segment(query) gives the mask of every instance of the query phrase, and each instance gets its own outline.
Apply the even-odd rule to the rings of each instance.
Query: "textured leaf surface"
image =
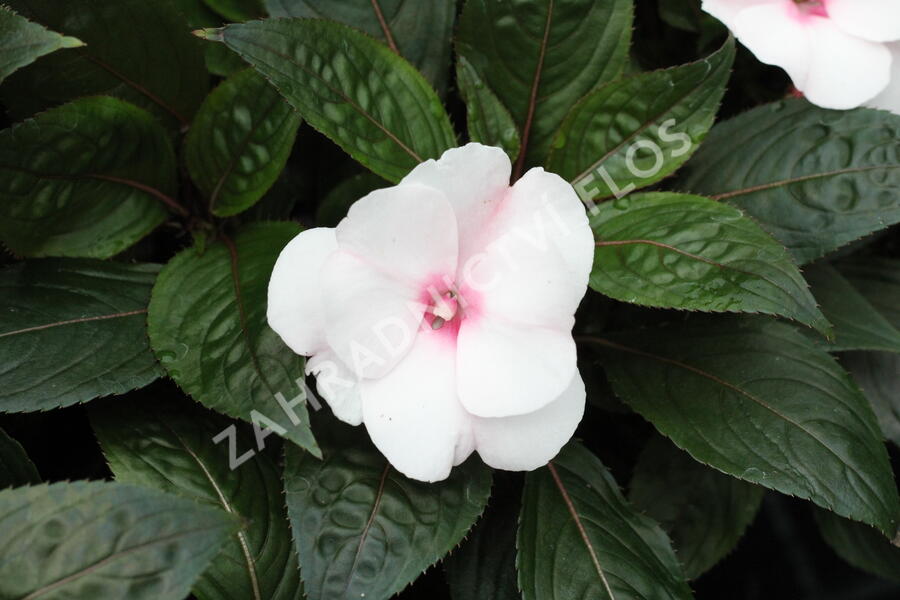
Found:
[[[805,279],[810,283],[813,294],[827,319],[834,324],[835,339],[833,343],[828,343],[822,340],[823,346],[830,351],[855,350],[871,350],[893,352],[900,352],[900,332],[861,294],[835,269],[829,265],[817,263],[804,270]]]
[[[630,484],[629,499],[637,510],[660,522],[672,538],[673,546],[689,580],[701,575],[732,551],[758,512],[764,493],[764,488],[746,483],[701,464],[658,435],[652,439],[639,458]]]
[[[207,198],[212,212],[220,216],[229,216],[241,212],[256,203],[275,182],[290,154],[301,119],[293,109],[262,76],[250,68],[232,76],[209,95],[199,110],[194,123],[185,140],[185,158],[191,177]]]
[[[682,189],[724,200],[744,210],[786,246],[800,263],[809,262],[856,239],[900,221],[900,146],[895,142],[900,135],[900,116],[874,110],[832,111],[815,107],[803,100],[794,99],[756,108],[715,127],[689,165],[688,175],[681,184]]]
[[[0,82],[16,70],[29,64],[40,57],[60,49],[81,47],[83,43],[76,38],[60,35],[26,19],[5,7],[0,6]]]
[[[33,464],[20,444],[0,429],[0,488],[21,486],[40,483],[41,479],[34,464]]]
[[[606,350],[603,362],[616,394],[698,461],[744,480],[811,501],[838,514],[876,526],[890,538],[895,534],[900,507],[897,491],[877,422],[861,392],[830,356],[789,325],[763,318],[701,320],[695,324],[617,336],[615,340],[599,342]]]
[[[435,92],[418,72],[388,48],[363,33],[338,23],[314,19],[270,19],[234,25],[204,33],[208,39],[224,42],[273,83],[308,123],[329,137],[362,164],[388,180],[398,181],[419,162],[429,158],[436,158],[445,150],[456,145],[455,136],[446,113]]]
[[[783,248],[750,219],[733,207],[697,196],[668,193],[636,194],[598,205],[591,221],[597,243],[590,284],[593,289],[619,300],[651,306],[719,312],[758,312],[787,316],[828,334],[830,329],[799,271]]]
[[[75,36],[86,44],[84,48],[48,56],[11,77],[4,86],[2,100],[18,119],[78,97],[97,94],[110,95],[126,100],[150,111],[174,127],[186,125],[207,92],[208,83],[201,44],[191,36],[181,17],[170,3],[165,1],[127,0],[104,1],[88,0],[8,0],[7,4],[24,16],[50,28]]]
[[[4,306],[0,314],[0,411],[12,412],[45,410],[87,401],[99,396],[122,393],[149,384],[162,373],[149,347],[146,330],[146,315],[151,289],[159,267],[151,264],[126,264],[78,259],[44,259],[15,264],[0,271],[0,294]]]
[[[549,170],[570,181],[585,201],[619,196],[631,190],[652,184],[671,174],[691,156],[711,128],[728,80],[735,52],[734,41],[729,39],[723,48],[703,60],[669,69],[640,74],[605,85],[582,99],[566,117],[554,139],[552,152],[547,164]]]
[[[469,62],[460,55],[456,67],[458,89],[467,107],[467,129],[471,141],[503,148],[512,160],[516,159],[519,153],[521,140],[513,117],[497,96],[484,82]]]
[[[510,506],[504,506],[503,509],[488,510],[468,535],[466,540],[444,560],[446,576],[451,596],[455,600],[521,600],[517,582],[516,553],[517,512]]]
[[[300,558],[301,572],[307,596],[312,600],[356,599],[365,595],[366,600],[385,600],[402,589],[459,543],[482,512],[490,494],[491,472],[476,457],[454,469],[447,480],[437,483],[424,483],[407,479],[394,470],[359,430],[351,430],[340,424],[339,430],[320,435],[324,458],[320,461],[290,446],[286,447],[285,486],[288,509]]]
[[[816,510],[816,519],[820,532],[825,540],[840,557],[858,568],[892,581],[900,583],[900,548],[896,547],[871,527],[845,519],[826,511]]]
[[[297,397],[300,390],[296,382],[304,380],[303,359],[287,348],[266,322],[267,286],[272,269],[280,251],[301,229],[296,223],[275,222],[247,225],[233,239],[227,238],[209,245],[202,252],[194,247],[181,252],[164,267],[153,289],[148,316],[148,329],[152,348],[172,379],[195,399],[209,408],[239,419],[260,423],[260,427],[280,434],[312,452],[319,453],[309,426],[306,404],[301,402],[294,408],[295,414],[284,410],[276,398],[279,393],[288,402]]]
[[[457,36],[457,51],[474,69],[509,111],[518,127],[522,138],[523,165],[540,165],[549,153],[551,139],[572,106],[592,89],[617,78],[625,65],[631,35],[633,3],[629,0],[577,0],[566,2],[558,0],[468,0],[463,9]]]
[[[217,414],[192,408],[185,404],[153,404],[118,401],[92,407],[91,421],[109,465],[117,481],[150,487],[220,509],[240,519],[241,529],[233,535],[195,585],[194,592],[201,600],[295,600],[301,597],[300,577],[282,493],[281,472],[272,451],[257,452],[233,471],[229,464],[229,441],[212,441],[233,423]],[[257,447],[247,427],[236,428],[238,455]]]
[[[265,0],[270,14],[274,17],[302,17],[327,19],[340,22],[362,30],[366,33],[388,44],[393,43],[399,53],[421,72],[436,90],[442,93],[446,88],[452,36],[456,8],[453,0],[430,0],[426,2],[405,0],[320,0]]]
[[[146,111],[114,98],[93,97],[82,99],[46,112],[0,132],[0,238],[15,253],[27,256],[85,256],[104,258],[117,254],[149,233],[167,218],[164,200],[175,192],[175,155],[163,129]]]
[[[664,599],[688,599],[692,597],[668,538],[657,523],[639,513],[624,499],[615,481],[600,461],[581,445],[572,442],[547,467],[527,474],[519,526],[517,566],[524,600],[577,599],[581,600]]]
[[[0,528],[4,533],[4,543],[0,551],[0,598],[59,600],[75,598],[102,598],[106,600],[183,600],[192,585],[237,524],[223,512],[153,490],[110,482],[75,482],[0,490]]]

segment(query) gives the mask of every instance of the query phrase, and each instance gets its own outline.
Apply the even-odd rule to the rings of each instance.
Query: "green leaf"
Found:
[[[493,510],[489,509],[474,527],[460,547],[444,560],[445,571],[451,597],[455,600],[521,600],[517,582],[516,554],[517,513],[507,506]]]
[[[383,188],[389,185],[385,180],[371,173],[365,172],[350,177],[339,183],[326,194],[316,211],[316,222],[318,226],[335,227],[346,215],[351,205],[374,190]]]
[[[665,192],[632,195],[596,206],[591,222],[597,242],[590,284],[593,289],[619,300],[650,306],[719,312],[757,312],[785,316],[811,326],[826,334],[830,333],[830,325],[819,310],[800,273],[783,247],[735,208],[702,197]]]
[[[460,55],[456,68],[458,89],[467,106],[467,123],[468,133],[471,141],[503,148],[509,156],[511,160],[515,160],[519,153],[521,143],[518,130],[512,116],[494,92],[486,85],[477,72],[464,57]]]
[[[28,599],[45,598],[127,598],[131,600],[182,600],[226,539],[236,528],[236,522],[222,511],[200,506],[193,502],[148,489],[110,482],[75,482],[0,490],[0,530],[4,531],[4,543],[0,552],[0,597]]]
[[[429,2],[397,0],[265,0],[269,13],[274,17],[301,17],[329,19],[360,29],[371,36],[387,44],[416,67],[442,96],[447,87],[447,74],[451,51],[451,36],[453,31],[456,9],[455,0],[429,0]]]
[[[806,263],[866,235],[900,221],[900,158],[896,141],[900,133],[900,116],[874,110],[831,111],[815,107],[803,100],[792,99],[756,108],[715,127],[689,165],[681,188],[729,202],[744,210],[786,246],[800,263]]]
[[[229,21],[236,22],[241,22],[260,17],[265,16],[265,10],[263,6],[263,0],[203,0],[208,7]]]
[[[233,240],[226,236],[202,250],[192,248],[182,251],[163,268],[153,289],[148,316],[148,330],[152,348],[168,373],[182,389],[207,407],[235,418],[255,423],[266,434],[277,433],[319,456],[319,451],[310,429],[302,383],[304,378],[303,359],[291,351],[268,325],[266,319],[267,287],[273,266],[282,248],[301,231],[299,225],[285,222],[251,224],[241,229]],[[281,403],[295,404],[295,406],[286,410]]]
[[[661,523],[671,537],[679,559],[689,580],[698,577],[711,568],[733,550],[758,512],[764,493],[764,488],[749,484],[702,465],[660,436],[655,436],[648,444],[639,458],[630,483],[629,499],[638,510]]]
[[[315,19],[271,19],[227,26],[221,29],[201,32],[207,39],[224,42],[273,83],[309,124],[329,137],[360,163],[390,181],[398,181],[417,164],[428,158],[436,158],[445,150],[456,145],[456,139],[448,117],[435,92],[415,69],[385,46],[363,33],[341,24]]]
[[[306,594],[310,600],[364,597],[368,600],[385,600],[401,590],[423,571],[442,557],[460,541],[482,512],[490,494],[491,472],[478,459],[472,459],[454,469],[447,480],[437,483],[424,483],[407,479],[392,468],[367,439],[364,432],[338,424],[333,430],[320,435],[324,458],[320,461],[290,446],[286,446],[285,487],[288,510],[295,536]]]
[[[79,47],[85,45],[76,38],[61,35],[29,21],[4,6],[0,6],[0,82],[17,70],[33,62],[40,57],[60,49]]]
[[[692,155],[711,128],[728,80],[735,53],[734,41],[730,37],[723,47],[704,60],[663,70],[640,74],[608,84],[585,97],[569,112],[554,140],[546,168],[571,182],[584,201],[622,196],[635,189],[655,183],[674,172]]]
[[[841,274],[896,328],[900,328],[900,260],[874,257],[865,257],[839,263],[838,268]]]
[[[822,311],[828,320],[834,324],[835,338],[833,343],[822,342],[823,347],[830,351],[855,350],[870,350],[894,352],[900,352],[900,332],[857,291],[836,269],[825,263],[818,263],[805,269],[805,278],[810,283],[813,295],[820,304]]]
[[[841,356],[841,364],[848,370],[867,398],[877,418],[884,436],[896,445],[900,447],[900,396],[897,392],[900,381],[900,355],[878,352],[852,352]]]
[[[604,365],[616,393],[664,434],[702,463],[749,482],[808,500],[836,513],[877,527],[890,538],[895,534],[900,509],[900,501],[876,419],[862,394],[833,358],[791,326],[766,319],[745,317],[738,319],[697,320],[694,324],[619,335],[613,340],[592,339],[604,349]]]
[[[588,598],[602,600],[688,599],[692,597],[668,538],[657,523],[637,512],[623,497],[615,481],[601,462],[580,444],[570,443],[547,467],[527,474],[517,540],[519,581],[524,600],[544,600],[567,598]]]
[[[211,210],[217,216],[230,216],[243,211],[255,204],[275,182],[289,157],[301,119],[268,82],[252,69],[246,69],[232,76],[210,94],[199,109],[194,123],[185,139],[185,159],[191,177],[208,199]]]
[[[40,483],[41,479],[35,466],[31,461],[22,447],[17,441],[0,429],[0,488],[13,487]]]
[[[817,510],[815,515],[819,530],[825,540],[837,554],[851,565],[880,577],[900,583],[900,550],[871,527],[845,519],[827,511]]]
[[[237,468],[231,469],[229,440],[215,441],[223,431],[232,430],[239,454],[255,448],[246,426],[235,427],[227,418],[183,404],[153,404],[115,401],[92,407],[91,422],[116,481],[150,487],[220,509],[239,518],[242,528],[233,535],[194,586],[194,593],[202,600],[298,600],[302,594],[296,555],[282,495],[281,472],[276,456],[272,451],[256,452]]]
[[[150,292],[159,267],[151,264],[126,264],[88,260],[45,259],[15,264],[0,271],[0,297],[4,298],[4,310],[0,312],[0,398],[0,411],[11,412],[45,410],[88,401],[99,396],[119,394],[147,385],[162,374],[149,348],[145,324]]]
[[[142,238],[166,219],[166,203],[176,207],[172,198],[176,189],[174,152],[164,130],[147,112],[114,98],[91,96],[48,111],[0,132],[0,238],[15,253],[26,256],[84,256],[104,258],[117,254]]]
[[[577,0],[566,2],[550,0],[467,0],[460,19],[457,41],[457,53],[469,62],[486,86],[495,92],[500,102],[509,110],[521,133],[522,151],[517,169],[520,173],[525,166],[542,164],[549,152],[551,139],[570,109],[589,91],[617,78],[626,64],[632,28],[633,4],[632,0]]]
[[[43,25],[78,37],[86,46],[75,51],[50,55],[16,74],[7,81],[0,96],[15,118],[22,118],[85,95],[110,95],[132,102],[160,117],[173,128],[186,126],[208,90],[209,77],[205,69],[201,44],[191,37],[183,19],[169,2],[138,0],[6,0],[14,10]]]

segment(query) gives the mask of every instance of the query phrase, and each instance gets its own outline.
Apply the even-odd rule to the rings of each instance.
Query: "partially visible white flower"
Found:
[[[272,273],[268,299],[268,323],[296,353],[311,356],[306,369],[317,376],[317,388],[339,419],[352,424],[364,423],[375,445],[400,472],[423,481],[442,480],[474,451],[490,466],[510,470],[531,470],[548,462],[571,437],[584,412],[585,390],[576,366],[576,348],[571,334],[575,311],[586,290],[595,247],[585,210],[572,186],[556,175],[533,168],[510,188],[511,162],[501,149],[471,143],[420,164],[396,186],[375,191],[355,203],[338,227],[304,230],[282,250]]]
[[[900,76],[897,63],[900,59],[900,46],[886,43],[900,40],[900,0],[703,0],[703,9],[723,22],[746,47],[762,62],[783,67],[796,87],[813,103],[826,108],[847,109],[865,105],[891,110],[900,114]]]

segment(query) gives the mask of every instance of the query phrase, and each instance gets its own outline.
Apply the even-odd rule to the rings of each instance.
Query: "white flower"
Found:
[[[268,299],[268,323],[296,353],[310,356],[306,370],[317,375],[317,388],[339,419],[352,424],[364,423],[375,445],[402,474],[424,481],[442,480],[474,451],[490,466],[510,470],[532,470],[548,462],[571,437],[584,412],[585,390],[576,366],[576,349],[571,333],[576,308],[584,294],[593,260],[594,242],[584,208],[572,187],[558,176],[535,167],[510,188],[511,163],[503,150],[474,143],[445,152],[440,159],[422,162],[396,186],[373,192],[355,203],[338,227],[304,230],[282,250],[272,273]]]
[[[762,62],[779,66],[786,70],[797,88],[813,103],[826,108],[847,109],[865,105],[900,112],[900,43],[888,43],[900,40],[900,0],[703,0],[703,9],[723,22]]]

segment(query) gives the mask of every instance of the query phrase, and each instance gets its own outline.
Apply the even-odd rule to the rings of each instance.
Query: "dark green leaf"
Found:
[[[384,600],[403,589],[424,570],[442,557],[460,541],[482,512],[490,494],[491,473],[476,457],[454,469],[447,480],[437,483],[424,483],[407,479],[392,468],[366,438],[364,432],[339,425],[337,431],[320,434],[324,458],[321,462],[291,446],[286,446],[285,486],[288,509],[300,558],[301,572],[307,596],[312,600],[364,597],[368,600]]]
[[[269,79],[311,125],[329,137],[362,164],[390,181],[398,181],[420,161],[436,157],[457,143],[448,117],[435,92],[415,69],[385,46],[363,33],[341,24],[315,19],[271,19],[227,26],[219,30],[208,30],[202,33],[207,39],[223,42]]]
[[[519,582],[525,600],[543,600],[577,598],[608,600],[688,599],[692,597],[668,538],[657,523],[637,512],[623,497],[615,481],[600,461],[581,445],[572,442],[548,466],[527,475],[517,541]]]
[[[896,328],[900,328],[900,260],[883,258],[865,257],[839,263],[838,268],[842,275]]]
[[[232,239],[228,237],[207,246],[203,252],[194,247],[181,252],[163,268],[154,287],[149,308],[148,329],[152,348],[168,373],[188,394],[207,407],[230,416],[255,423],[266,433],[277,433],[315,454],[319,452],[310,430],[305,399],[300,400],[304,375],[302,358],[292,352],[268,326],[266,319],[266,304],[268,281],[276,259],[282,249],[301,230],[297,224],[284,222],[249,224]],[[298,401],[291,410],[286,410],[281,403],[289,404]]]
[[[765,489],[733,478],[701,464],[660,436],[653,437],[639,458],[630,484],[629,499],[638,510],[661,523],[669,534],[688,578],[693,579],[701,575],[732,551],[756,515],[763,497]]]
[[[48,111],[0,132],[0,238],[15,253],[26,256],[85,256],[104,258],[117,254],[146,235],[166,219],[166,207],[175,191],[175,155],[165,132],[150,114],[130,104],[109,97],[89,97]]]
[[[100,396],[122,393],[148,384],[162,373],[150,351],[146,331],[146,315],[151,289],[159,267],[151,264],[125,264],[87,260],[46,259],[20,263],[0,270],[0,296],[5,300],[0,316],[0,411],[11,412],[45,410],[87,401]]]
[[[455,0],[430,0],[426,1],[387,0],[265,0],[270,14],[274,17],[301,17],[329,19],[357,28],[389,45],[418,69],[441,95],[446,89],[451,46],[451,39],[456,11]]]
[[[25,451],[19,443],[0,429],[0,488],[21,486],[40,483],[41,479],[34,464],[30,460]]]
[[[520,148],[520,139],[516,124],[509,112],[497,96],[483,81],[465,57],[459,56],[456,69],[458,89],[467,106],[467,126],[470,140],[492,146],[502,147],[513,161],[518,156]]]
[[[472,530],[460,547],[444,560],[445,570],[451,596],[455,600],[521,600],[517,582],[516,553],[517,512],[506,506],[501,508],[489,509]]]
[[[208,7],[229,21],[236,22],[240,22],[264,16],[265,12],[263,5],[263,0],[203,0]]]
[[[861,389],[874,411],[884,436],[900,447],[900,393],[900,355],[877,352],[852,352],[841,356],[841,364],[845,366]]]
[[[7,0],[8,4],[19,13],[43,25],[79,37],[87,46],[75,51],[50,55],[11,77],[4,86],[2,100],[16,118],[23,118],[45,109],[82,96],[100,94],[116,96],[149,110],[173,127],[186,125],[206,93],[209,85],[201,46],[190,34],[181,17],[169,2],[138,0]]]
[[[819,310],[803,278],[785,250],[756,224],[735,208],[702,197],[664,192],[632,195],[598,205],[591,220],[597,243],[590,284],[593,289],[619,300],[651,306],[718,312],[757,312],[787,316],[828,334],[831,326]]]
[[[229,419],[182,404],[153,404],[116,401],[92,408],[91,421],[109,465],[117,481],[155,488],[224,510],[240,519],[242,527],[229,541],[194,586],[194,593],[202,600],[298,600],[301,596],[300,576],[282,493],[280,469],[271,451],[256,452],[246,461],[232,470],[228,438],[216,441],[221,433],[231,428],[239,455],[256,447],[245,426],[235,427]]]
[[[256,203],[275,182],[290,154],[301,119],[268,82],[252,69],[246,69],[230,77],[208,96],[198,111],[195,121],[185,139],[185,160],[192,179],[208,199],[211,211],[218,216],[230,216],[241,212]]]
[[[839,556],[852,565],[881,577],[900,583],[900,549],[869,526],[848,520],[826,511],[816,510],[816,518],[820,532],[825,540]]]
[[[652,184],[671,174],[693,154],[711,127],[729,77],[735,51],[733,40],[729,39],[723,47],[706,59],[669,69],[640,74],[608,84],[583,98],[567,116],[555,138],[547,166],[549,170],[570,181],[584,201],[622,196],[634,189]]]
[[[757,108],[716,126],[692,161],[681,188],[726,201],[745,210],[787,247],[801,264],[811,261],[856,239],[900,221],[900,146],[895,142],[900,135],[900,116],[874,110],[832,111],[815,107],[803,100],[793,99]]]
[[[900,332],[879,312],[836,270],[827,263],[813,265],[806,269],[804,275],[811,286],[813,295],[819,303],[826,318],[834,324],[835,340],[830,344],[822,340],[823,347],[830,351],[855,350],[872,350],[894,352],[900,352]]]
[[[40,57],[60,49],[81,47],[85,44],[76,38],[61,35],[29,21],[4,6],[0,6],[0,82],[15,71],[31,63]]]
[[[0,490],[0,531],[4,531],[4,542],[0,551],[0,597],[23,599],[74,599],[183,600],[193,583],[238,524],[222,511],[200,506],[193,502],[144,488],[109,482],[75,482]]]
[[[458,54],[468,61],[487,87],[494,91],[502,104],[508,109],[521,133],[523,154],[518,167],[542,164],[550,149],[550,142],[569,110],[589,91],[619,77],[625,65],[631,36],[633,4],[631,0],[576,0],[568,2],[549,0],[467,0],[460,21],[457,44]]]
[[[766,319],[745,317],[738,319],[697,320],[694,324],[619,335],[612,341],[595,339],[606,350],[603,362],[616,393],[696,460],[744,480],[808,500],[849,518],[874,525],[891,538],[896,533],[900,502],[877,421],[861,392],[833,358],[791,326]]]
[[[323,198],[316,212],[316,222],[318,226],[335,227],[346,215],[351,205],[375,189],[385,188],[389,185],[385,180],[371,173],[362,173],[346,179],[338,184]]]

